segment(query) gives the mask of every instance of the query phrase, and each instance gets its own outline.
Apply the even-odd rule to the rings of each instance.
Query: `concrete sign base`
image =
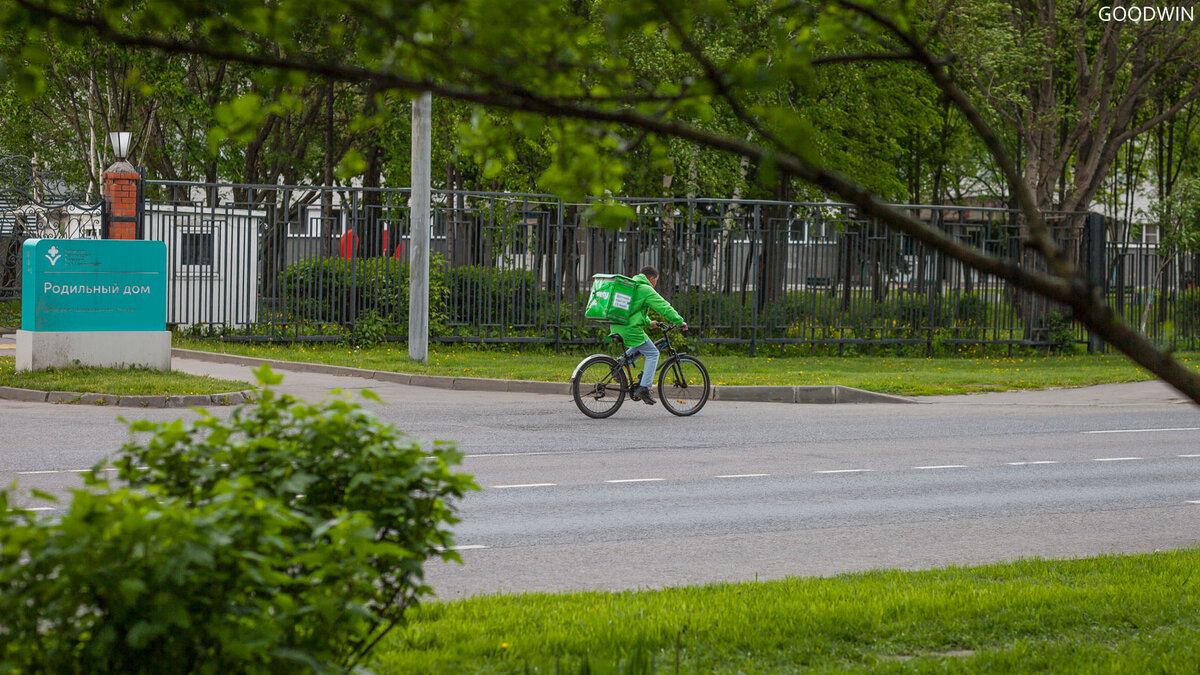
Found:
[[[171,370],[171,331],[34,331],[18,330],[16,336],[16,357],[15,370],[19,372],[54,367],[86,366],[105,367],[138,366],[165,371]]]

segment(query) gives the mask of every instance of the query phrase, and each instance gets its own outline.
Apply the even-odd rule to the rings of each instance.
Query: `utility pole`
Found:
[[[412,175],[410,205],[409,332],[409,358],[422,363],[427,363],[429,328],[430,208],[431,144],[431,92],[422,92],[413,103],[412,124],[412,148],[411,155]]]

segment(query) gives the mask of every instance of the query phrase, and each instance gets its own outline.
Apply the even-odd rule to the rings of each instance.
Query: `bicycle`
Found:
[[[617,358],[604,354],[594,354],[581,361],[574,370],[571,380],[571,391],[577,407],[587,416],[598,419],[610,417],[620,408],[627,394],[634,400],[638,400],[633,392],[640,380],[633,377],[623,341],[619,335],[612,335],[610,340],[621,347],[621,356]],[[707,369],[696,357],[675,350],[670,341],[669,333],[679,327],[655,321],[652,326],[663,330],[663,338],[655,342],[656,347],[665,354],[656,370],[659,398],[667,410],[677,416],[693,416],[704,406],[710,396],[711,388]]]

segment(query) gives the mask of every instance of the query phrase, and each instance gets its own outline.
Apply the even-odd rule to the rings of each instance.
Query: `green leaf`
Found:
[[[348,182],[352,179],[364,173],[367,168],[367,163],[365,158],[359,150],[351,148],[343,156],[335,169],[335,173],[339,179]]]

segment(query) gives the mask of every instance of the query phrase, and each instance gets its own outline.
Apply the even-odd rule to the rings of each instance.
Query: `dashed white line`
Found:
[[[1127,433],[1171,432],[1184,431],[1200,431],[1200,427],[1188,427],[1186,428],[1163,428],[1141,429],[1127,429],[1101,430],[1083,431],[1084,434],[1104,434]]]
[[[611,452],[611,450],[577,450],[573,451],[545,451],[523,452],[497,453],[490,453],[470,454],[464,455],[464,459],[470,458],[509,457],[542,456],[551,455],[568,455],[593,454]]]
[[[660,478],[637,478],[633,479],[624,479],[606,480],[605,483],[624,483],[647,482],[652,482],[663,481],[666,479]]]
[[[1177,457],[1184,458],[1200,458],[1200,454],[1179,454],[1181,455],[1177,455]]]
[[[1038,461],[1030,461],[1008,462],[1009,465],[1014,466],[1037,465],[1041,465],[1058,464],[1058,461],[1043,460]]]
[[[1190,504],[1195,504],[1200,505],[1200,500],[1191,500],[1189,501],[1184,502]]]
[[[36,511],[53,511],[58,510],[57,507],[28,507],[24,508],[20,507],[15,507],[15,510]]]
[[[493,489],[504,489],[523,488],[542,487],[557,486],[553,483],[531,483],[529,484],[496,485],[490,487]]]
[[[1143,460],[1143,457],[1136,457],[1130,456],[1128,457],[1122,457],[1100,458],[1096,458],[1093,460],[1099,462],[1120,461],[1128,461]]]
[[[453,551],[474,550],[488,549],[490,547],[483,545],[460,545],[462,546],[443,547],[435,545],[434,550],[441,551],[449,550]]]
[[[44,470],[24,471],[14,472],[18,475],[37,475],[60,474],[74,473],[73,474],[87,473],[91,472],[91,469],[80,469],[78,470]],[[109,467],[101,470],[107,472],[114,472],[119,470],[114,467]],[[144,470],[148,467],[137,467],[141,470]]]
[[[761,477],[765,477],[770,476],[770,474],[764,473],[756,473],[754,474],[744,474],[722,475],[714,476],[717,478],[738,478]]]
[[[815,471],[815,473],[820,474],[833,474],[852,473],[869,472],[874,471],[871,469],[840,469],[836,470],[823,470]]]
[[[934,465],[932,466],[919,466],[914,468],[918,470],[929,470],[946,469],[965,468],[969,468],[965,465]]]

